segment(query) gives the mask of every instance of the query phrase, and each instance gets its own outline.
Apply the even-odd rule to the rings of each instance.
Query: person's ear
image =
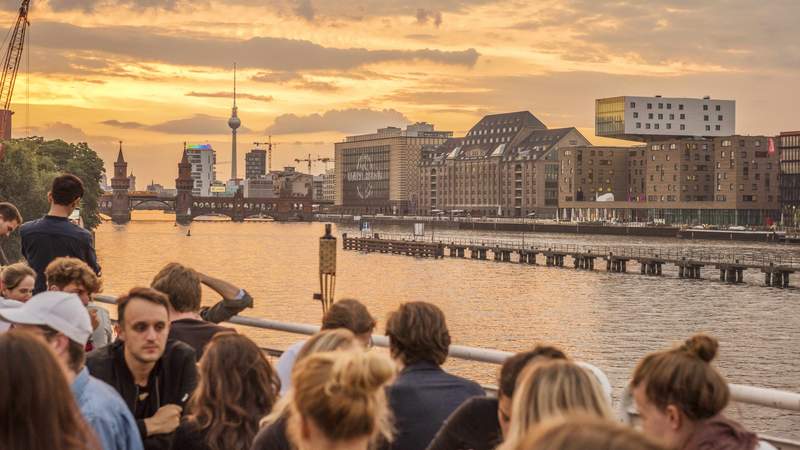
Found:
[[[676,405],[668,404],[665,410],[665,414],[667,418],[669,426],[671,430],[676,431],[680,429],[682,425],[683,419],[682,415],[679,409]]]
[[[115,334],[116,334],[118,339],[121,341],[125,342],[125,336],[122,328],[118,321],[113,326]]]
[[[51,191],[49,191],[47,195],[48,202],[52,204],[53,202],[53,196]]]

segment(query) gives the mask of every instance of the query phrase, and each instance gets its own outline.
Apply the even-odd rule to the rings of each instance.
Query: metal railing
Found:
[[[494,247],[543,251],[546,250],[571,254],[594,254],[600,256],[612,255],[631,259],[648,258],[656,258],[668,261],[700,261],[712,264],[736,264],[753,268],[762,268],[770,265],[786,267],[795,270],[800,270],[800,258],[792,255],[757,253],[745,253],[733,251],[715,251],[696,249],[659,248],[646,246],[617,245],[613,246],[574,244],[542,241],[537,239],[505,238],[471,238],[457,235],[437,234],[433,236],[416,236],[411,233],[393,233],[375,232],[363,237],[373,237],[377,235],[380,239],[439,243],[447,245]],[[358,237],[356,234],[348,237]]]
[[[780,390],[735,384],[729,384],[732,400],[740,403],[790,411],[800,412],[800,393],[789,392]],[[320,331],[320,326],[308,324],[287,322],[242,316],[234,316],[227,322],[239,325],[261,329],[304,335],[312,335]],[[449,348],[449,357],[469,361],[496,364],[502,364],[508,357],[513,356],[511,352],[452,344]],[[761,438],[772,443],[782,450],[800,450],[800,441],[795,441],[760,435]],[[387,336],[373,335],[372,340],[377,347],[389,348],[389,342]],[[99,302],[112,305],[116,304],[116,297],[107,295],[96,295],[93,299]],[[637,414],[625,402],[625,392],[623,392],[623,409],[628,416]]]

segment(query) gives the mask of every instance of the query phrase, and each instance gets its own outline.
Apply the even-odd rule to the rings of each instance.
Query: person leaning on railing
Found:
[[[186,343],[194,349],[199,359],[202,355],[204,348],[214,335],[220,332],[235,332],[235,329],[218,325],[218,323],[228,320],[245,309],[253,306],[253,299],[247,292],[226,281],[215,278],[178,263],[174,262],[166,265],[156,274],[151,283],[152,288],[164,293],[169,297],[171,325],[169,339],[176,339]],[[210,307],[202,307],[202,287],[203,283],[221,296],[222,300]]]
[[[705,334],[697,334],[686,340],[684,344],[672,349],[651,353],[641,360],[634,371],[631,383],[634,401],[641,418],[642,429],[645,433],[665,442],[668,448],[678,450],[754,450],[759,444],[756,434],[748,431],[736,422],[725,417],[722,412],[730,401],[729,386],[722,376],[711,364],[717,354],[718,340]]]

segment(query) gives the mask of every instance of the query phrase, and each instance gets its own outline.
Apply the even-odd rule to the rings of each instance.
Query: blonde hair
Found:
[[[583,415],[576,415],[549,420],[536,427],[534,431],[526,435],[512,450],[577,450],[594,449],[617,450],[666,450],[661,445],[631,428],[605,419]]]
[[[542,421],[575,413],[583,413],[600,418],[613,419],[614,415],[602,390],[593,375],[573,362],[565,360],[535,361],[526,367],[517,383],[512,403],[511,423],[505,441],[497,450],[510,450],[516,448],[530,430]]]
[[[353,350],[349,351],[316,353],[299,362],[292,375],[291,418],[287,433],[296,446],[299,442],[299,418],[310,420],[332,441],[341,441],[367,437],[374,443],[380,436],[389,442],[392,437],[391,415],[388,407],[384,388],[395,375],[396,369],[392,361],[385,355]]]
[[[312,336],[302,347],[297,356],[294,368],[302,360],[313,354],[321,352],[331,352],[341,350],[349,350],[355,348],[357,344],[356,337],[350,330],[343,328],[337,329],[323,330]],[[266,427],[276,422],[289,413],[289,409],[291,393],[291,388],[288,393],[279,400],[273,408],[271,413],[261,419],[260,427]]]

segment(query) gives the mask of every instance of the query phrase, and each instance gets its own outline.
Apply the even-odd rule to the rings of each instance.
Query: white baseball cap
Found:
[[[91,322],[88,311],[76,294],[53,291],[45,291],[34,296],[20,307],[0,310],[0,318],[15,324],[38,325],[45,325],[63,334],[73,341],[82,345],[86,344],[92,332]]]

